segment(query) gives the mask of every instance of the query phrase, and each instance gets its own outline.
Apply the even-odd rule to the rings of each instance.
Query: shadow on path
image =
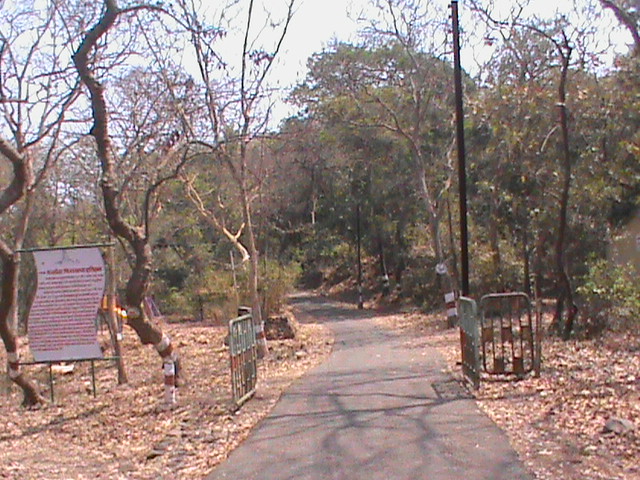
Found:
[[[379,327],[372,320],[374,312],[360,311],[350,305],[319,297],[297,294],[291,302],[302,322],[326,323],[335,333],[335,348],[327,361],[306,375],[285,393],[272,412],[230,457],[210,474],[206,479],[279,480],[356,480],[360,479],[375,480],[504,480],[530,479],[502,432],[478,410],[467,392],[445,372],[444,363],[436,351],[427,347],[420,349],[406,347],[406,337]]]

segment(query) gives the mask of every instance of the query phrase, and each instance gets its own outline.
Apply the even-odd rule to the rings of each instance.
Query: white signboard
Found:
[[[37,287],[35,297],[29,313],[28,326],[29,345],[34,358],[37,362],[48,362],[102,358],[102,354],[97,338],[97,317],[105,287],[105,265],[99,247],[85,247],[84,248],[35,251],[34,255],[37,271]]]

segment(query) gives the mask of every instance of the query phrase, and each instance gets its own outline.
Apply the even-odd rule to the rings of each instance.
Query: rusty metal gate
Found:
[[[540,341],[538,320],[532,317],[531,302],[526,294],[517,292],[485,295],[480,300],[481,320],[481,347],[483,370],[487,373],[493,375],[511,374],[520,376],[532,371],[539,375],[540,363]]]
[[[477,308],[476,302],[472,299],[467,297],[459,297],[460,320],[460,332],[462,359],[462,366],[463,376],[472,384],[475,389],[479,388],[480,381],[479,330]]]
[[[251,314],[247,314],[229,321],[229,338],[232,393],[233,400],[238,408],[245,402],[252,397],[255,392],[257,379],[257,347],[255,330]]]

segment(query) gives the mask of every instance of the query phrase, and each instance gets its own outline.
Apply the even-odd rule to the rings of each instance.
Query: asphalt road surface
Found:
[[[327,360],[289,388],[270,414],[232,454],[208,476],[207,480],[501,480],[531,479],[502,431],[478,409],[469,394],[445,372],[444,361],[434,349],[414,346],[403,336],[374,325],[371,312],[358,311],[351,306],[321,298],[301,295],[294,298],[293,302],[302,320],[326,323],[335,333],[335,348]]]

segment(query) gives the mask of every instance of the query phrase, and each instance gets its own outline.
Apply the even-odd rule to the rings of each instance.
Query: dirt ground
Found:
[[[500,427],[507,433],[513,446],[537,480],[640,480],[640,334],[611,334],[595,340],[565,342],[555,337],[547,336],[543,339],[543,359],[541,377],[535,378],[531,375],[519,381],[496,380],[484,375],[479,391],[472,391],[481,409]],[[444,329],[445,312],[435,315],[425,315],[418,313],[389,314],[378,317],[381,324],[412,333],[416,340],[437,347],[445,358],[452,374],[462,383],[459,329]],[[604,425],[612,418],[622,419],[635,429],[622,433],[607,432]]]
[[[89,364],[77,364],[72,374],[55,374],[55,401],[33,411],[20,408],[21,395],[14,386],[8,395],[6,382],[0,396],[0,479],[23,480],[165,479],[170,480],[202,478],[248,435],[251,428],[270,410],[286,387],[310,368],[323,360],[331,351],[332,337],[325,327],[312,324],[299,326],[296,340],[269,341],[271,351],[267,359],[260,362],[256,396],[235,413],[231,399],[228,348],[223,345],[226,328],[201,323],[167,324],[166,329],[176,344],[182,360],[184,382],[179,389],[177,407],[169,412],[163,408],[163,374],[159,358],[153,349],[140,346],[131,330],[125,329],[124,349],[129,383],[118,387],[116,369],[105,362],[96,365],[97,397],[93,398]],[[40,384],[43,395],[49,396],[48,371],[41,367],[22,367]],[[0,365],[6,362],[3,351],[0,355]]]
[[[185,382],[179,390],[178,406],[170,412],[162,408],[162,369],[156,353],[137,344],[131,331],[126,331],[124,344],[129,384],[117,387],[115,368],[104,363],[96,366],[97,397],[93,399],[89,365],[78,364],[72,373],[55,375],[55,401],[35,410],[22,410],[18,391],[1,385],[0,406],[0,479],[24,480],[141,479],[202,479],[246,437],[254,425],[270,410],[286,387],[329,354],[332,347],[331,333],[321,325],[301,323],[296,340],[270,341],[271,355],[260,364],[258,394],[235,414],[231,403],[228,350],[223,343],[225,328],[201,323],[167,324],[182,357]],[[537,479],[588,480],[640,480],[640,336],[611,335],[605,338],[586,342],[566,342],[546,337],[543,347],[544,360],[541,377],[512,382],[483,381],[480,390],[474,393],[481,408],[508,434],[513,445]],[[458,330],[444,330],[444,314],[396,313],[380,312],[379,325],[411,333],[417,344],[436,346],[442,353],[454,377],[461,381]],[[627,419],[636,430],[622,434],[604,432],[605,422],[612,417]],[[45,395],[49,392],[47,371],[40,367],[23,367],[40,384]],[[1,364],[5,363],[4,351],[0,355]]]

